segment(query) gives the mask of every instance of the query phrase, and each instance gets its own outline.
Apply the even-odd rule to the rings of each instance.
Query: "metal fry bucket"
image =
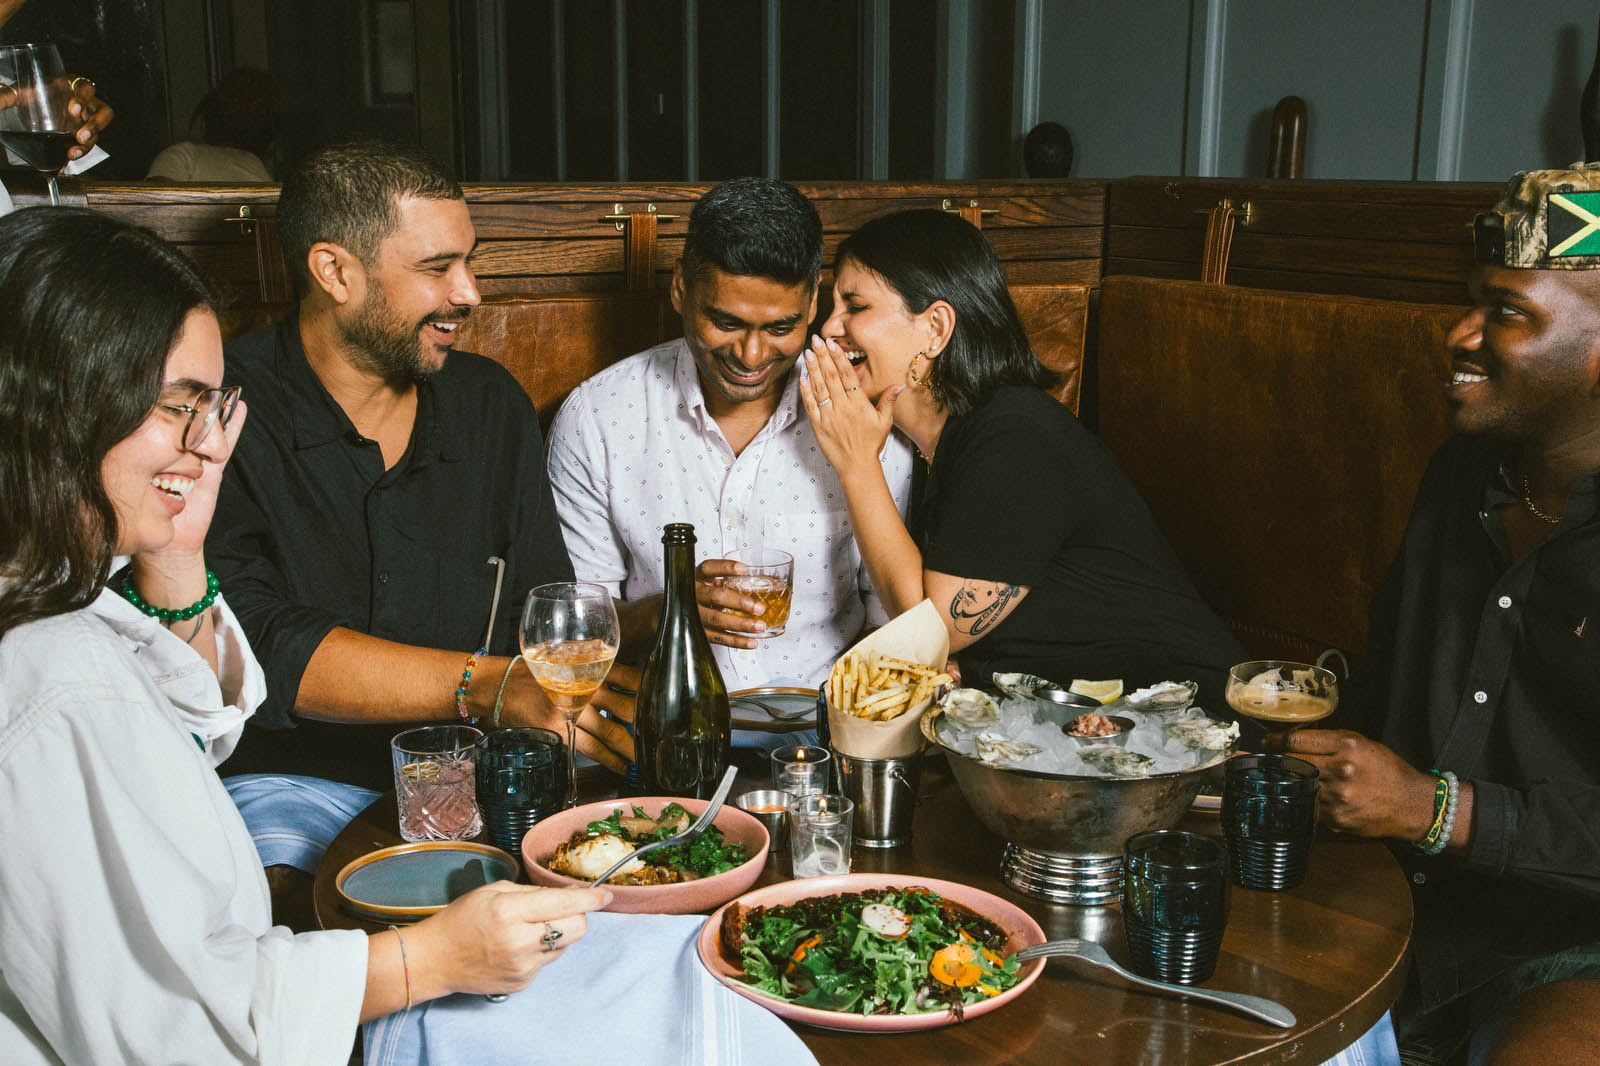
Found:
[[[855,803],[854,829],[855,843],[864,847],[887,848],[910,842],[920,779],[921,754],[903,758],[873,759],[856,758],[834,751],[834,759],[843,794]]]

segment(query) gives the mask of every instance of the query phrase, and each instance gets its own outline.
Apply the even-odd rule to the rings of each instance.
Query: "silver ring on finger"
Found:
[[[559,949],[564,933],[547,921],[544,925],[545,931],[540,938],[546,952],[553,952]]]
[[[818,401],[817,405],[819,408],[826,406],[832,402],[830,397],[824,397]]]

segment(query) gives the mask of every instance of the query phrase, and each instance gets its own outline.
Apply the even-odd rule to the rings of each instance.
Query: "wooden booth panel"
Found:
[[[1249,219],[1240,218],[1233,233],[1227,282],[1261,288],[1356,295],[1420,302],[1465,303],[1464,278],[1472,262],[1471,219],[1494,203],[1500,186],[1484,183],[1301,181],[1255,182],[1174,178],[1135,178],[1110,183],[1104,274],[1199,279],[1209,211],[1225,198],[1237,207],[1249,203]]]
[[[1099,303],[1098,394],[1100,431],[1143,494],[1203,596],[1225,616],[1360,652],[1365,646],[1369,602],[1399,543],[1422,469],[1448,433],[1442,391],[1449,370],[1443,337],[1462,309],[1438,305],[1280,292],[1123,276],[1105,278]]]
[[[664,289],[681,250],[690,209],[709,184],[620,183],[593,185],[467,185],[464,189],[480,242],[472,261],[483,292],[529,294]],[[908,207],[946,209],[974,214],[991,238],[1011,280],[1022,284],[1097,282],[1103,245],[1106,184],[1098,181],[980,182],[948,183],[811,183],[798,186],[816,206],[824,224],[827,260],[844,236],[875,215]],[[64,186],[74,201],[136,221],[178,244],[215,276],[229,305],[280,301],[289,291],[269,229],[258,222],[273,217],[278,189],[272,185],[166,186],[145,183],[117,185],[67,181]],[[256,224],[238,216],[245,207]],[[651,216],[636,229],[632,218]]]

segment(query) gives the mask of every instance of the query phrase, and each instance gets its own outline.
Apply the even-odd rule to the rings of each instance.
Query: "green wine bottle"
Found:
[[[677,523],[664,526],[665,577],[664,604],[656,640],[643,669],[636,707],[636,752],[641,786],[646,793],[707,798],[714,792],[729,761],[731,724],[727,691],[700,619],[694,591],[695,533],[691,524]]]

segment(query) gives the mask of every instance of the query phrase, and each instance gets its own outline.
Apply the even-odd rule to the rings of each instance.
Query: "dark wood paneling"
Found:
[[[1207,212],[1225,198],[1235,205],[1250,204],[1250,216],[1234,232],[1227,282],[1255,287],[1383,297],[1408,301],[1465,301],[1463,279],[1472,261],[1471,220],[1495,201],[1499,186],[1480,183],[1390,183],[1313,181],[1251,182],[1204,179],[1135,178],[1111,183],[1107,207],[1106,274],[1199,278]]]

